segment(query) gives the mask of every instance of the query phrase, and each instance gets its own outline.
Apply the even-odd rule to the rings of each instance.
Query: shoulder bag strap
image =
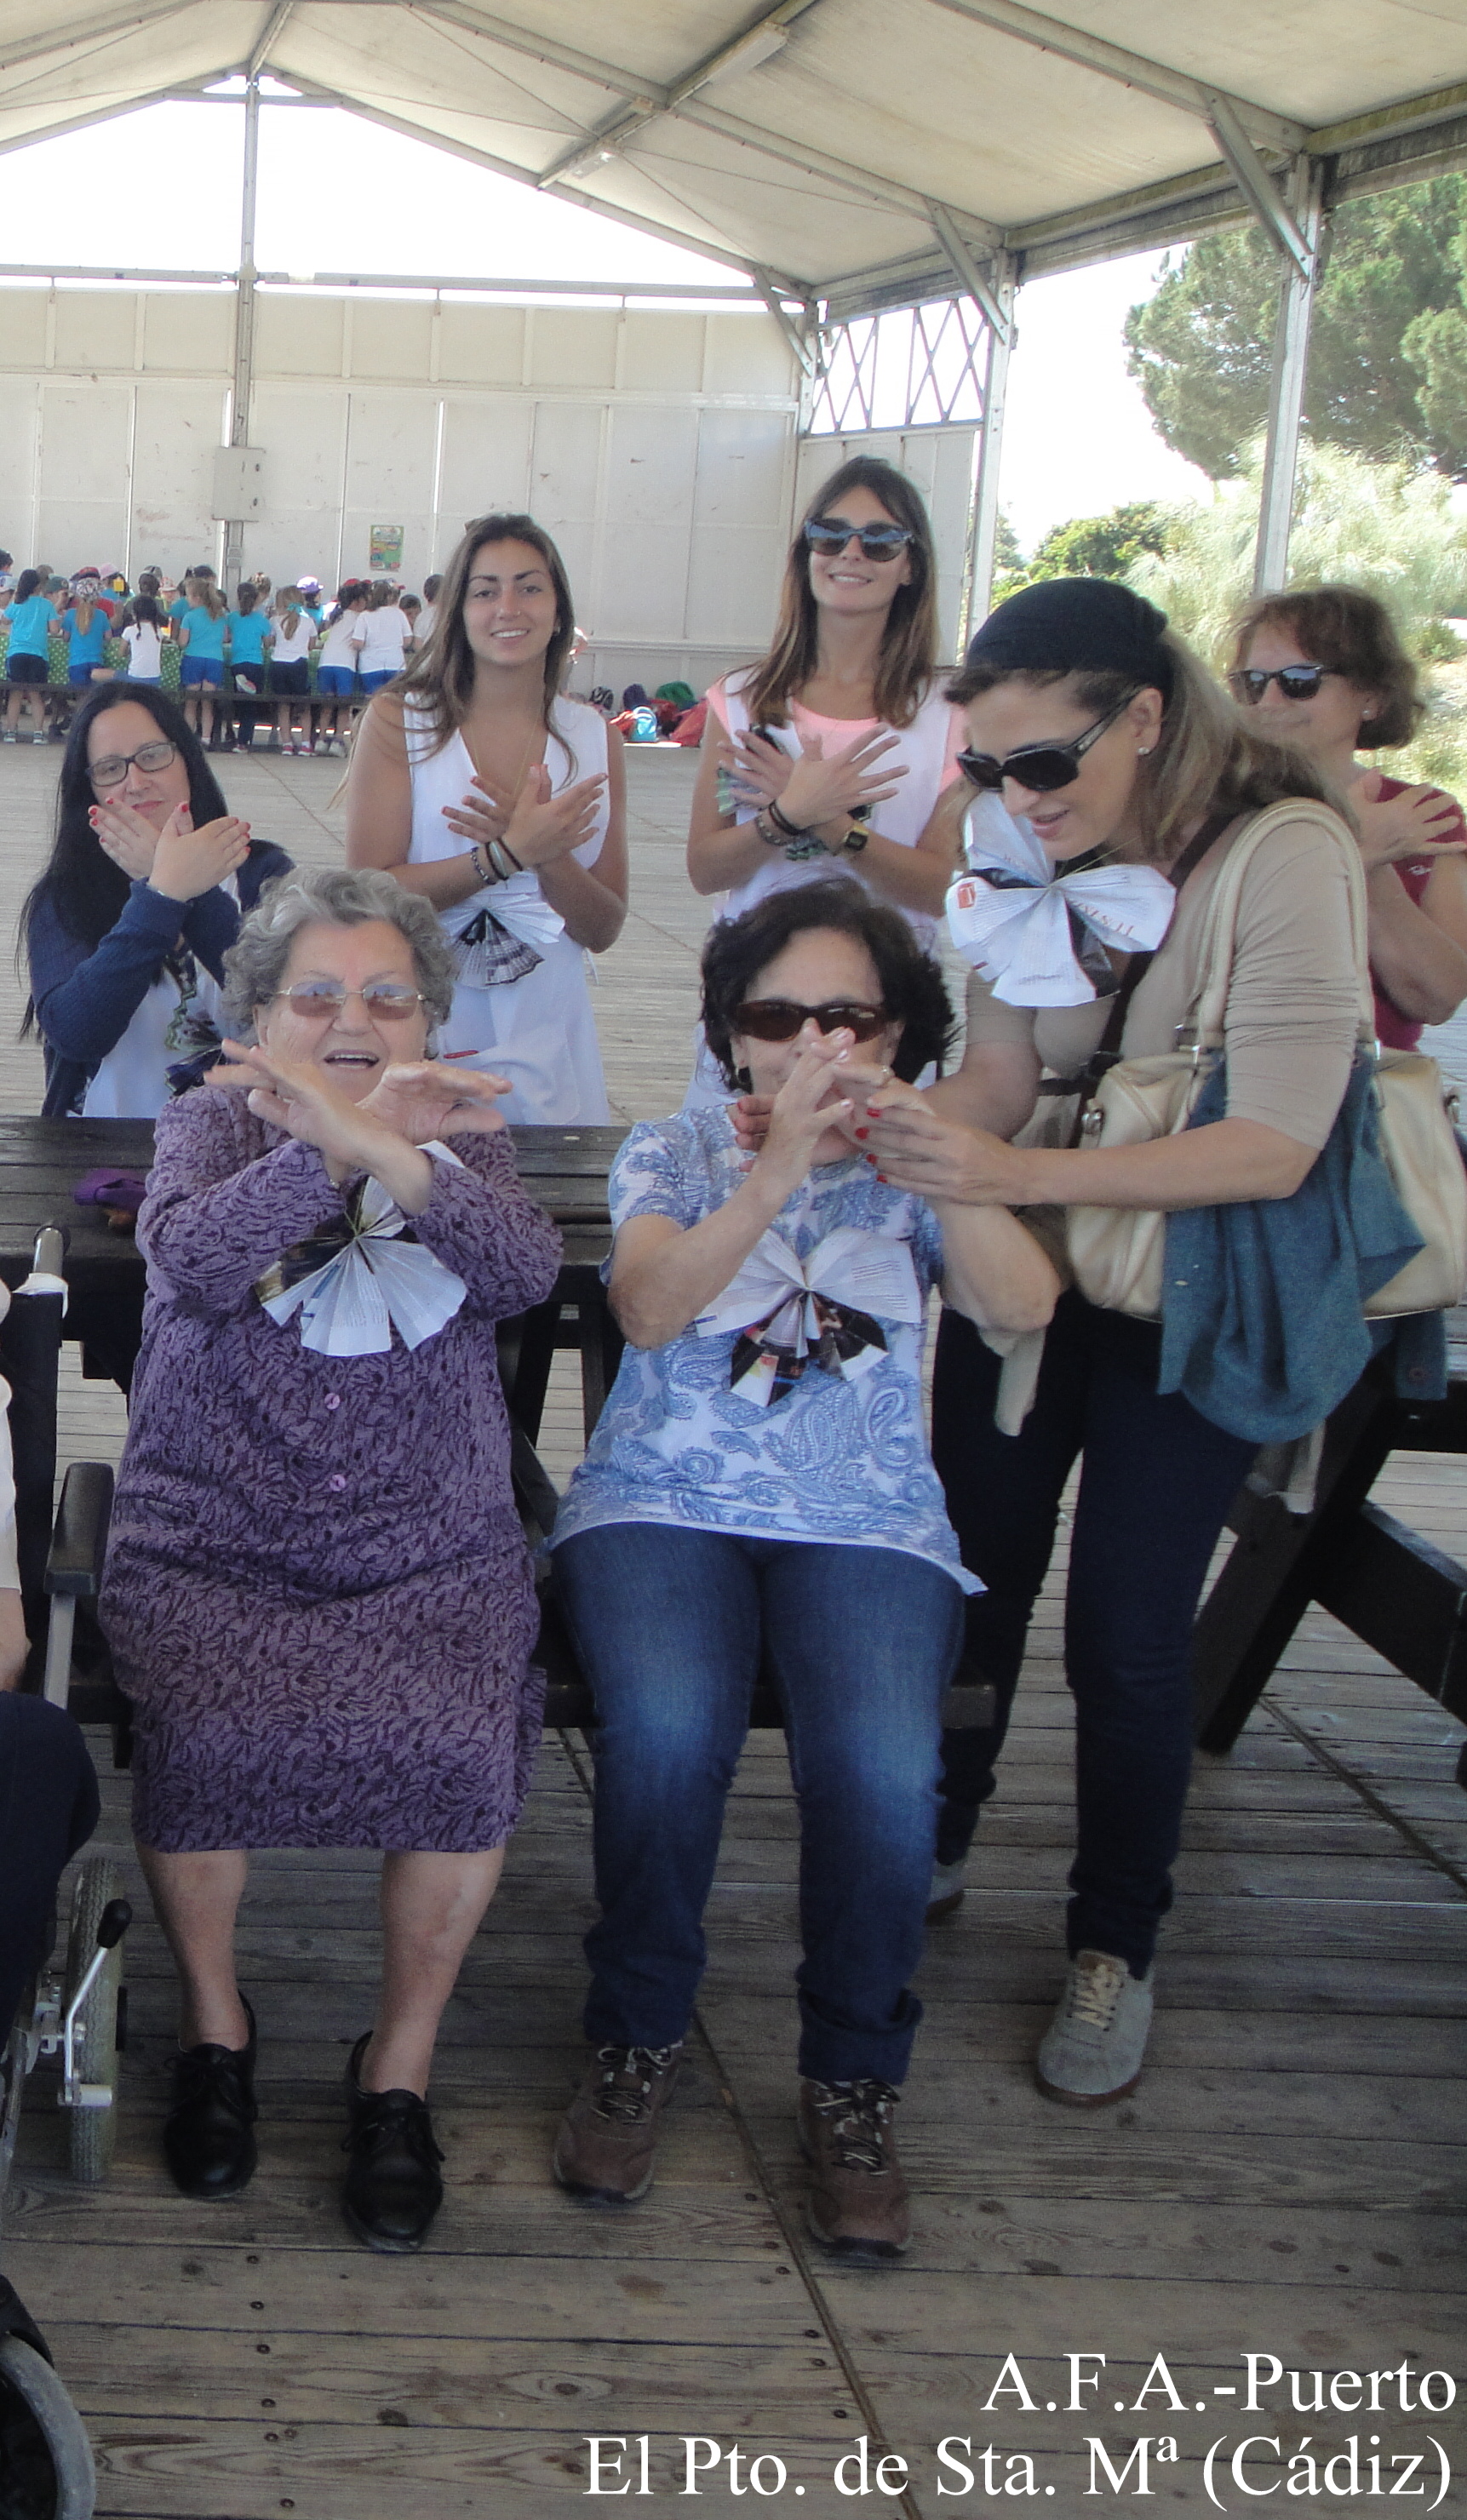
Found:
[[[1318,799],[1288,799],[1252,815],[1229,851],[1210,900],[1198,960],[1198,974],[1187,1021],[1178,1027],[1178,1047],[1215,1050],[1222,1048],[1225,1034],[1225,1013],[1237,938],[1237,921],[1244,878],[1258,851],[1282,827],[1303,821],[1314,823],[1336,840],[1346,877],[1360,1000],[1362,1033],[1373,1035],[1373,998],[1369,979],[1363,873],[1353,836],[1339,815]]]

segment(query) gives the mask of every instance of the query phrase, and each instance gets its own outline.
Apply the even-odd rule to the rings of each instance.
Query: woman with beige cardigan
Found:
[[[979,798],[969,822],[972,977],[963,1066],[925,1095],[895,1084],[873,1097],[866,1148],[893,1186],[948,1201],[1165,1211],[1288,1198],[1304,1181],[1334,1126],[1351,1071],[1360,1003],[1344,854],[1318,776],[1297,757],[1252,735],[1155,608],[1119,583],[1065,579],[1034,585],[999,608],[973,642],[949,696],[966,708],[970,748],[957,757]],[[1135,2087],[1152,2009],[1151,1960],[1169,1891],[1191,1759],[1190,1635],[1210,1556],[1255,1447],[1158,1384],[1160,1326],[1097,1307],[1073,1288],[1061,1299],[1021,1431],[1006,1435],[993,1421],[1000,1364],[968,1322],[945,1313],[936,1355],[934,1451],[966,1564],[989,1589],[968,1606],[969,1653],[998,1689],[1000,1712],[990,1732],[948,1736],[933,1905],[947,1913],[962,1895],[962,1866],[1001,1743],[1069,1471],[1082,1455],[1066,1606],[1066,1671],[1077,1713],[1077,1853],[1071,1877],[1068,1981],[1036,2061],[1040,2088],[1054,2099],[1095,2106]],[[1111,1035],[1127,1058],[1173,1049],[1197,981],[1201,931],[1212,889],[1250,813],[1296,797],[1301,811],[1263,835],[1243,876],[1225,1020],[1225,1116],[1137,1146],[1076,1149],[1011,1143],[1035,1114],[1042,1071],[1075,1074]],[[1139,980],[1119,939],[1155,948]]]

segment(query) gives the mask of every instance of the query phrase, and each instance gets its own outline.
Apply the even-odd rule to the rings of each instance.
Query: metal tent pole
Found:
[[[1303,260],[1291,251],[1284,254],[1275,335],[1259,528],[1255,560],[1254,594],[1277,592],[1286,582],[1311,319],[1319,273],[1324,161],[1300,154],[1291,167],[1286,199],[1294,226],[1307,250]]]
[[[240,262],[237,278],[235,338],[230,445],[242,449],[249,445],[253,370],[256,274],[255,236],[259,112],[258,74],[252,72],[246,89]],[[244,519],[234,518],[226,521],[224,569],[226,589],[232,589],[243,571]]]
[[[1001,327],[990,324],[985,382],[983,423],[979,441],[973,514],[960,613],[960,649],[973,634],[990,610],[998,516],[998,493],[1008,369],[1015,337],[1014,310],[1018,260],[1011,252],[995,251],[991,264],[992,295],[1002,319]]]

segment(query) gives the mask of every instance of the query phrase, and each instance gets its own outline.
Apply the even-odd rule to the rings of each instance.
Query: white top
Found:
[[[515,1090],[499,1106],[510,1123],[603,1124],[611,1119],[582,950],[566,933],[550,934],[555,922],[535,875],[485,887],[438,916],[451,946],[483,909],[528,936],[543,960],[521,979],[484,986],[458,981],[448,1021],[439,1030],[439,1055],[505,1075]],[[458,806],[471,788],[474,765],[460,734],[436,753],[422,715],[404,711],[413,803],[409,863],[429,863],[465,854],[465,843],[443,821],[444,809]],[[562,697],[553,704],[546,757],[554,793],[608,769],[607,726],[599,711]],[[592,836],[573,852],[579,865],[592,868],[604,847],[610,821],[609,797],[603,790]]]
[[[360,670],[364,673],[383,672],[399,673],[403,667],[405,643],[412,636],[411,623],[397,606],[363,612],[356,617],[364,635],[359,657]]]
[[[288,612],[277,617],[273,634],[272,657],[276,663],[307,661],[314,633],[314,625],[307,611],[300,609],[297,615],[297,624],[294,637],[288,635],[286,624],[290,617]]]
[[[135,679],[155,680],[160,677],[161,639],[157,627],[146,623],[129,623],[120,635],[128,653],[128,676]]]
[[[436,622],[438,609],[436,603],[424,603],[420,610],[415,634],[420,646],[431,636]]]
[[[365,613],[355,610],[343,610],[335,616],[327,628],[318,660],[318,666],[350,671],[356,663],[360,647],[364,637]]]

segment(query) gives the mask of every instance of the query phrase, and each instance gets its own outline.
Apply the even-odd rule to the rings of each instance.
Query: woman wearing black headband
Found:
[[[966,708],[971,749],[958,757],[979,795],[969,831],[970,863],[988,863],[993,884],[967,886],[991,933],[974,943],[964,1066],[927,1096],[896,1085],[875,1096],[868,1148],[892,1185],[947,1200],[1172,1210],[1289,1198],[1328,1139],[1350,1076],[1358,1004],[1343,853],[1311,803],[1262,840],[1244,877],[1226,1015],[1226,1115],[1177,1136],[1095,1150],[1010,1144],[1035,1114],[1041,1069],[1073,1075],[1100,1046],[1127,960],[1107,938],[1159,945],[1125,1009],[1121,1043],[1127,1058],[1171,1050],[1198,976],[1201,917],[1245,816],[1284,800],[1324,798],[1316,773],[1247,728],[1155,608],[1118,583],[1075,579],[1035,585],[998,608],[974,641],[950,695]],[[1073,1530],[1066,1619],[1066,1675],[1076,1701],[1078,1839],[1069,1914],[1070,1972],[1036,2068],[1049,2096],[1086,2106],[1122,2096],[1139,2079],[1151,2010],[1151,1959],[1169,1890],[1191,1758],[1191,1624],[1213,1548],[1256,1448],[1158,1384],[1160,1328],[1096,1306],[1073,1289],[1062,1298],[1019,1432],[995,1424],[1000,1366],[969,1323],[944,1314],[938,1351],[934,1447],[967,1565],[990,1588],[968,1606],[970,1655],[999,1689],[1000,1713],[991,1733],[949,1735],[934,1906],[954,1909],[979,1806],[988,1796],[1069,1469],[1085,1457]]]

